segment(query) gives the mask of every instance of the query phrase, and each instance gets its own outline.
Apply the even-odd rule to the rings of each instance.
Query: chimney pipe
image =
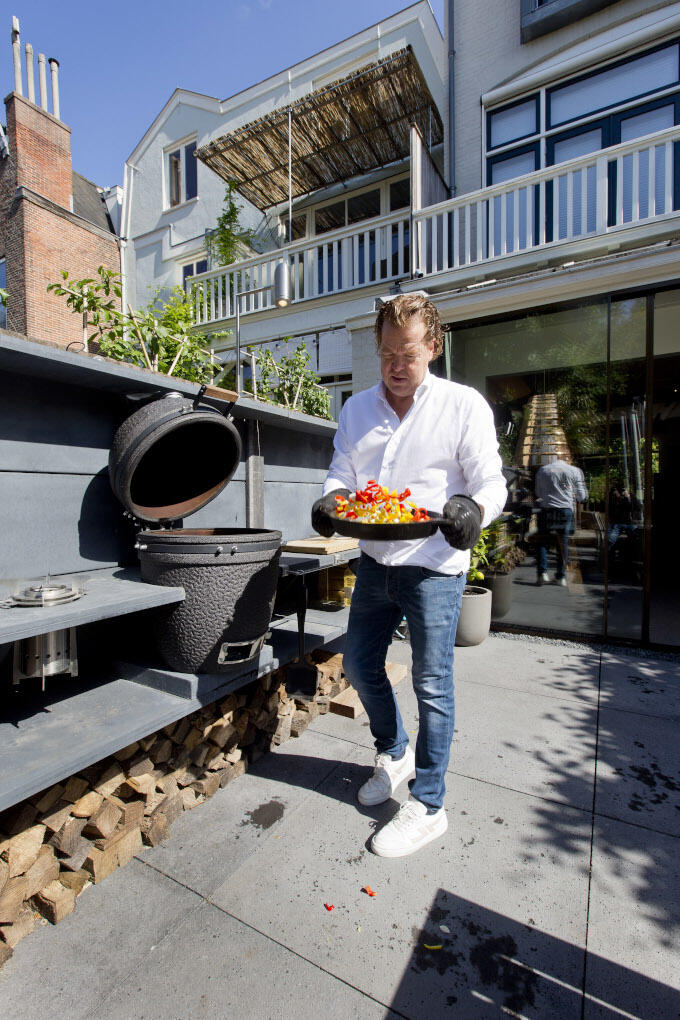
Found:
[[[12,27],[11,36],[13,51],[14,73],[14,89],[19,95],[23,95],[22,70],[21,63],[20,34],[19,21],[17,17],[13,15],[12,20]]]
[[[59,90],[58,75],[59,61],[54,58],[49,58],[50,71],[51,75],[52,103],[52,112],[54,117],[60,120]]]
[[[45,58],[44,54],[40,53],[38,55],[39,83],[40,95],[40,107],[45,110],[47,110],[47,97],[46,74]]]
[[[27,86],[28,98],[31,103],[35,104],[34,62],[33,61],[33,46],[29,43],[25,43],[25,50],[26,69],[27,79]]]

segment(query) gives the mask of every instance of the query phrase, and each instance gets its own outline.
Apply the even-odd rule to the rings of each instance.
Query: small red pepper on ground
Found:
[[[364,892],[370,897],[374,897],[378,894],[374,891],[373,891],[369,885],[367,885],[361,890]]]
[[[324,903],[325,908],[327,911],[331,911],[334,909],[334,905],[326,903]]]

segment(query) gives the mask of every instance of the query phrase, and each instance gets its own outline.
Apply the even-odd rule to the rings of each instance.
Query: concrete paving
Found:
[[[290,740],[209,801],[176,821],[169,839],[81,896],[76,912],[55,928],[44,924],[22,942],[0,973],[0,1014],[8,1020],[32,1018],[256,1018],[489,1018],[503,1016],[560,1018],[680,1018],[680,754],[677,736],[680,717],[680,658],[655,658],[573,644],[492,634],[480,647],[456,649],[457,725],[447,784],[448,833],[417,854],[400,860],[379,859],[367,849],[372,832],[391,817],[407,789],[379,808],[359,808],[355,792],[369,773],[373,752],[366,717],[320,716],[299,740]],[[396,688],[405,724],[416,739],[416,704],[408,679]],[[408,642],[394,642],[390,657],[410,663]]]

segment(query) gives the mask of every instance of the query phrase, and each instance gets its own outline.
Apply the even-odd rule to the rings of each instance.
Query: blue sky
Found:
[[[103,187],[122,182],[123,163],[177,86],[223,99],[357,32],[410,5],[404,0],[184,0],[140,0],[103,4],[73,0],[12,0],[0,27],[4,47],[0,61],[3,97],[13,88],[10,34],[12,13],[20,20],[22,48],[27,41],[34,47],[37,89],[37,53],[59,59],[61,117],[72,129],[73,168]],[[445,0],[429,0],[443,31]]]

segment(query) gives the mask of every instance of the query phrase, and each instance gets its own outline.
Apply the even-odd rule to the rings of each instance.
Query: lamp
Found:
[[[273,290],[274,303],[277,308],[286,308],[291,302],[290,292],[291,288],[290,273],[288,263],[282,260],[276,265],[274,275],[274,283],[263,287],[240,291],[235,293],[236,354],[236,392],[240,394],[242,386],[241,351],[240,327],[241,305],[242,297]]]

